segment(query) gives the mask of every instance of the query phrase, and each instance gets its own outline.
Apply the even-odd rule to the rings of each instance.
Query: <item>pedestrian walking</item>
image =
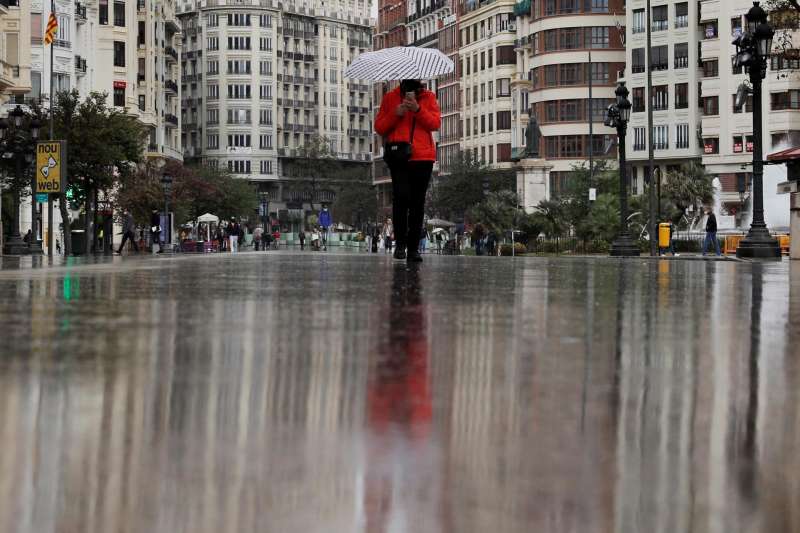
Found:
[[[158,252],[159,254],[163,252],[160,243],[160,236],[162,230],[160,224],[160,217],[158,211],[154,209],[151,213],[150,224],[151,248],[151,253],[156,253],[156,245],[160,246],[159,247]]]
[[[130,241],[136,253],[140,252],[139,251],[135,236],[136,225],[132,214],[127,210],[123,211],[122,230],[122,240],[118,250],[117,249],[117,254],[121,254],[124,247],[127,241]]]
[[[721,256],[721,252],[718,240],[717,239],[717,221],[712,209],[708,208],[707,213],[708,216],[706,226],[706,234],[702,249],[702,255],[706,257],[709,245],[713,242],[717,256]]]
[[[441,123],[441,114],[435,94],[424,87],[420,80],[402,80],[398,87],[384,95],[375,123],[375,130],[384,140],[384,161],[388,164],[392,178],[394,233],[397,243],[394,255],[395,259],[406,259],[410,262],[422,262],[419,252],[419,242],[423,224],[425,200],[436,156],[436,150],[432,133],[439,130]]]
[[[306,237],[305,233],[302,229],[299,233],[299,238],[301,249],[302,252],[304,250]]]
[[[228,230],[229,248],[231,253],[238,253],[238,245],[240,229],[238,222],[232,220],[228,226]]]
[[[263,229],[261,226],[257,226],[253,232],[253,240],[255,248],[255,251],[259,251],[261,247],[262,237],[263,233]]]
[[[427,245],[429,237],[427,229],[423,226],[422,231],[420,237],[420,253],[425,253],[427,248]]]

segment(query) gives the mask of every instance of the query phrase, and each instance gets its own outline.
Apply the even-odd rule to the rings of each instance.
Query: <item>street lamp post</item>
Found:
[[[14,159],[16,185],[13,196],[13,213],[10,239],[4,244],[3,253],[7,255],[41,254],[42,250],[37,238],[35,196],[35,172],[31,182],[32,223],[30,243],[25,244],[21,236],[19,226],[20,208],[20,194],[19,187],[22,181],[25,168],[29,169],[35,158],[35,151],[31,149],[28,140],[35,142],[38,138],[39,130],[39,122],[35,119],[31,120],[29,126],[29,139],[22,134],[23,120],[26,114],[18,104],[9,114],[9,120],[0,119],[0,142],[2,142],[2,157],[8,159]]]
[[[736,65],[745,67],[748,71],[753,93],[753,188],[751,193],[753,213],[751,227],[746,237],[739,244],[736,255],[742,258],[780,258],[781,254],[779,244],[776,239],[771,236],[765,223],[763,201],[763,129],[762,116],[762,82],[766,75],[767,63],[771,50],[774,30],[767,20],[767,13],[759,6],[759,2],[755,1],[746,16],[747,24],[747,31],[738,36],[733,42],[736,47]]]
[[[631,257],[640,255],[640,250],[638,244],[631,236],[628,230],[628,190],[626,160],[626,147],[625,142],[627,127],[631,110],[631,103],[628,99],[629,92],[624,82],[619,82],[615,91],[616,101],[608,107],[605,126],[617,128],[619,156],[620,204],[620,233],[611,246],[610,255],[618,257]]]
[[[173,177],[165,173],[161,179],[162,186],[164,191],[164,202],[165,206],[164,213],[166,227],[163,229],[164,237],[164,247],[167,248],[170,243],[171,245],[171,232],[172,226],[169,213],[169,195],[170,195],[173,182]]]

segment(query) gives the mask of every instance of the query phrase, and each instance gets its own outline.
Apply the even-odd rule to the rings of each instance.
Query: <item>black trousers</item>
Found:
[[[395,165],[391,168],[393,196],[393,226],[398,249],[406,248],[412,252],[417,252],[419,245],[424,215],[425,200],[431,177],[433,165],[433,161],[412,161],[402,165]]]
[[[123,235],[122,241],[118,250],[118,253],[121,253],[125,245],[129,239],[132,244],[135,252],[139,252],[138,246],[136,242],[134,233],[129,231]]]

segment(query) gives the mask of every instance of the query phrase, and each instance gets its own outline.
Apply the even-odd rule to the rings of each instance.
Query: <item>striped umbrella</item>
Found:
[[[454,62],[439,50],[431,48],[407,47],[395,47],[376,51],[366,52],[358,56],[345,71],[345,77],[349,78],[376,81],[390,81],[408,79],[429,79],[453,72],[455,68]]]

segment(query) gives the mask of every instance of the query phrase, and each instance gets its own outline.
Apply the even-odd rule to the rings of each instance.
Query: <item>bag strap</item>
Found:
[[[411,145],[413,145],[413,140],[416,124],[416,117],[415,115],[412,119],[412,125],[410,134],[409,143]]]

